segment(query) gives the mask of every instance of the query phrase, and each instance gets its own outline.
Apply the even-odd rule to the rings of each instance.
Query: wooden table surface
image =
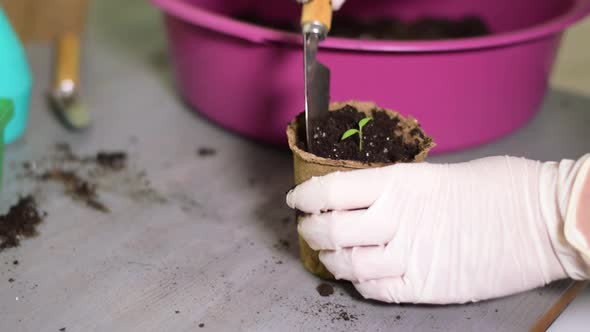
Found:
[[[189,111],[177,97],[170,80],[163,35],[157,13],[143,1],[104,0],[93,3],[83,62],[84,96],[94,118],[93,128],[85,133],[66,133],[47,110],[44,95],[50,81],[51,51],[47,44],[32,44],[27,47],[35,81],[28,137],[6,148],[6,183],[0,202],[3,212],[16,201],[18,194],[35,193],[41,209],[49,213],[36,238],[24,240],[21,246],[0,253],[0,331],[75,331],[304,331],[315,330],[514,331],[527,330],[565,290],[570,282],[497,300],[462,306],[395,306],[363,301],[349,285],[338,283],[333,297],[321,298],[314,289],[320,281],[303,270],[297,258],[296,235],[291,212],[284,204],[284,195],[291,183],[291,161],[289,152],[263,146],[229,133]],[[515,154],[543,160],[573,158],[587,152],[590,135],[590,98],[553,88],[539,115],[528,127],[499,142],[465,152],[432,158],[436,161],[459,161],[492,154]],[[68,141],[76,154],[91,155],[100,150],[127,150],[130,164],[126,170],[93,178],[98,182],[100,197],[111,210],[108,214],[97,212],[67,197],[60,186],[19,177],[22,161],[38,161],[38,167],[44,167],[43,158],[55,155],[54,143]],[[217,150],[214,156],[200,158],[196,151],[203,146]]]

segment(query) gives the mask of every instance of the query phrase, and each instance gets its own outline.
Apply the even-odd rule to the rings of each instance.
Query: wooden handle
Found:
[[[332,19],[332,5],[331,0],[311,0],[303,5],[301,21],[302,26],[308,23],[318,21],[322,23],[326,28],[329,31],[331,27]]]
[[[54,85],[57,89],[64,81],[71,81],[76,87],[79,82],[80,58],[80,38],[78,34],[70,32],[66,32],[58,38],[56,49],[56,57]]]
[[[589,283],[585,281],[580,281],[571,285],[567,290],[555,304],[530,328],[529,332],[543,332],[547,330],[551,325],[559,316],[566,308],[584,289]]]

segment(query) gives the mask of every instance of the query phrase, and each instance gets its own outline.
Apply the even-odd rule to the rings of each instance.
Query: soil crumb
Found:
[[[339,318],[345,321],[347,321],[351,320],[353,316],[348,313],[349,312],[343,311],[339,313]]]
[[[54,169],[42,174],[39,179],[43,181],[52,181],[60,183],[65,187],[65,193],[73,199],[83,202],[89,207],[101,212],[106,213],[111,211],[99,200],[97,192],[97,186],[88,182],[88,181],[81,179],[75,172],[58,169]]]
[[[290,243],[288,240],[284,239],[279,239],[279,240],[274,246],[275,249],[285,249],[285,250],[290,248]]]
[[[10,283],[12,283],[16,280],[13,278],[9,278],[8,281]]]
[[[64,327],[62,328],[61,328],[58,330],[62,332],[67,330],[66,329],[65,327]]]
[[[40,212],[37,207],[37,203],[33,197],[29,195],[22,198],[14,205],[9,209],[8,213],[0,217],[0,251],[8,248],[19,247],[21,238],[28,238],[36,236],[38,233],[36,227],[43,221],[45,214]]]
[[[96,157],[96,161],[99,166],[115,170],[120,170],[126,168],[127,158],[127,154],[124,152],[106,152],[102,151],[97,153]]]
[[[204,328],[205,326],[205,324],[204,323],[200,323],[198,326],[200,327],[198,328]]]
[[[19,263],[19,261],[18,260],[14,260],[13,263],[13,265],[18,265]]]
[[[210,157],[216,155],[217,151],[215,149],[208,147],[200,147],[197,151],[198,156],[201,157]]]
[[[316,289],[320,296],[325,297],[329,296],[333,294],[334,294],[334,289],[332,285],[326,283],[322,283],[316,287]]]

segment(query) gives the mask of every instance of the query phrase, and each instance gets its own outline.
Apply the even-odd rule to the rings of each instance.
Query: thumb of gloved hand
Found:
[[[568,277],[579,279],[590,278],[590,253],[579,244],[574,245],[564,237],[566,220],[576,218],[568,214],[568,207],[580,204],[579,186],[589,175],[590,155],[576,162],[546,163],[511,157],[492,157],[459,164],[441,165],[425,163],[396,165],[387,167],[332,174],[311,179],[292,190],[287,197],[288,205],[309,214],[299,223],[299,233],[312,248],[320,251],[320,259],[336,278],[350,280],[364,297],[383,301],[444,304],[477,301],[511,294],[544,285],[552,281]],[[572,222],[573,233],[579,223]]]

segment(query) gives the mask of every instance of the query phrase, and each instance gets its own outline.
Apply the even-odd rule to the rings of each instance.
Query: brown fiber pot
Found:
[[[350,170],[385,166],[391,164],[375,163],[363,163],[358,161],[342,160],[336,160],[319,157],[308,152],[304,151],[297,146],[298,138],[298,123],[294,119],[288,126],[287,130],[288,142],[293,154],[294,168],[294,182],[296,186],[315,176],[322,176],[337,171],[348,171]],[[354,107],[359,111],[369,114],[375,109],[386,112],[390,117],[400,117],[400,123],[401,131],[395,134],[403,135],[405,139],[410,140],[420,139],[421,151],[415,158],[414,162],[419,162],[424,161],[428,153],[435,145],[430,137],[427,136],[423,139],[411,137],[410,131],[415,128],[421,129],[417,121],[410,117],[405,118],[391,110],[381,108],[371,102],[350,101],[346,102],[335,102],[330,105],[330,111],[338,110],[346,105],[350,105]],[[303,239],[299,237],[300,258],[305,268],[312,273],[324,279],[334,279],[332,275],[324,266],[320,261],[318,257],[318,252],[311,249]]]

